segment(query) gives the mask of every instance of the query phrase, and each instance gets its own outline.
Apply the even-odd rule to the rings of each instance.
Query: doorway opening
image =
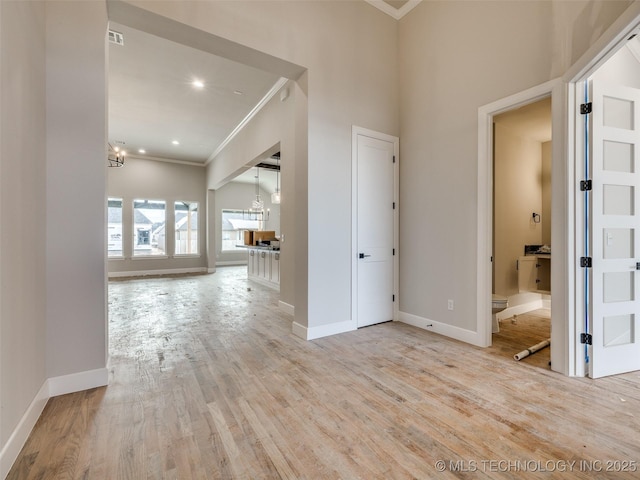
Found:
[[[551,345],[550,350],[552,370],[568,374],[569,364],[567,360],[567,312],[570,306],[567,290],[569,279],[569,270],[565,263],[571,245],[566,227],[568,208],[562,200],[568,195],[567,168],[564,154],[564,124],[566,113],[564,106],[567,97],[560,78],[481,107],[478,112],[478,196],[477,203],[478,229],[477,302],[478,306],[476,344],[485,347],[492,346],[493,328],[492,312],[494,237],[493,227],[494,151],[494,117],[543,101],[551,102],[552,136],[556,140],[551,145],[551,196],[554,200],[550,213],[544,214],[551,217],[551,244],[555,245],[553,266],[549,263],[549,286],[554,300],[551,306]],[[524,221],[535,224],[542,219],[542,208],[540,204],[540,212],[530,211]],[[510,273],[517,285],[517,269]],[[541,293],[539,306],[545,306]],[[524,257],[524,244],[521,251]]]
[[[549,96],[529,104],[493,116],[493,182],[492,342],[496,351],[509,357],[550,339],[551,303],[551,240],[552,120],[551,97]],[[542,349],[534,358],[523,360],[549,368],[549,349]]]
[[[578,113],[572,118],[575,126],[575,148],[572,152],[576,167],[576,177],[581,186],[575,190],[576,216],[575,220],[576,254],[580,261],[575,272],[576,309],[574,343],[577,374],[594,378],[640,370],[640,340],[637,335],[640,319],[637,314],[640,297],[638,274],[640,207],[638,203],[640,132],[640,41],[637,36],[640,31],[639,17],[634,19],[571,81],[571,104]]]

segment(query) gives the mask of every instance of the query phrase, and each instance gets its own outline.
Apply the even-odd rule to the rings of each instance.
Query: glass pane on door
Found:
[[[603,155],[603,170],[627,173],[635,173],[634,156],[634,145],[632,144],[621,142],[604,140],[603,145],[604,150]]]
[[[606,303],[610,303],[630,301],[634,300],[634,278],[635,272],[607,272],[603,274],[603,301]]]
[[[603,187],[603,215],[634,215],[634,187],[627,185],[609,185],[605,184]]]
[[[634,314],[627,314],[623,315],[604,317],[604,328],[603,343],[605,347],[629,344],[634,342],[634,333],[633,329],[634,321]]]
[[[604,126],[630,130],[634,130],[634,120],[633,116],[634,106],[634,102],[629,100],[606,96],[604,98]]]

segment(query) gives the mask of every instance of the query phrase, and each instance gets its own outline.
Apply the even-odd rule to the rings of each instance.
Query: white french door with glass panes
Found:
[[[591,225],[592,259],[592,286],[590,294],[592,343],[589,358],[589,376],[593,378],[636,370],[640,369],[640,159],[640,90],[616,85],[607,85],[593,80],[590,85],[592,103],[590,148],[592,159]]]

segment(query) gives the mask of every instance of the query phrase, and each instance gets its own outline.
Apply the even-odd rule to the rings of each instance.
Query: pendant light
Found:
[[[280,157],[278,154],[277,161],[277,165],[278,167],[276,171],[276,187],[275,192],[271,194],[271,203],[274,204],[280,204],[281,202],[281,195],[279,187],[279,172],[280,170],[279,165],[279,161]]]
[[[252,203],[252,210],[256,211],[260,211],[260,212],[264,210],[264,202],[261,197],[260,193],[259,178],[259,167],[256,167],[255,186],[255,193],[256,197]]]

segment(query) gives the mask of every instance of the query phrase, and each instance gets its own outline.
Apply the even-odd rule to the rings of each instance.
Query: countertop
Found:
[[[235,247],[250,249],[264,250],[271,251],[280,251],[280,247],[266,246],[248,245],[240,244],[239,244]]]

